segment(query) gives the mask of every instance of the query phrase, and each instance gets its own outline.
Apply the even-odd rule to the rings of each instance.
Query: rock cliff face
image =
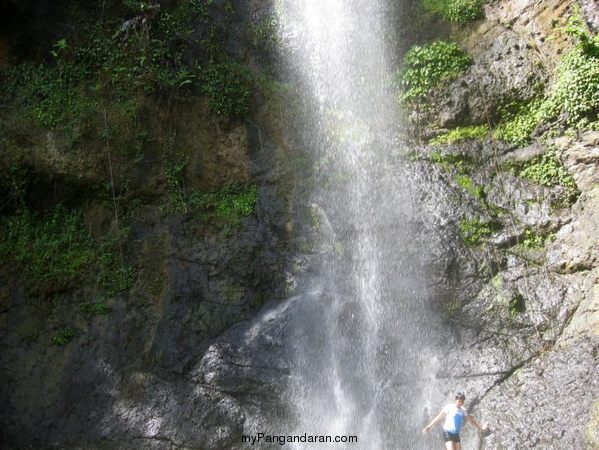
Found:
[[[8,260],[2,264],[0,294],[2,402],[0,442],[7,448],[187,448],[210,449],[242,448],[241,435],[255,430],[277,432],[277,421],[287,413],[284,394],[290,367],[288,352],[290,326],[302,297],[291,297],[303,271],[314,271],[327,258],[327,249],[307,251],[309,205],[304,205],[302,176],[310,167],[299,136],[289,123],[297,119],[279,97],[263,87],[255,93],[250,117],[245,120],[215,118],[204,96],[195,94],[180,102],[145,95],[137,101],[146,135],[142,156],[116,156],[115,165],[131,167],[114,181],[118,191],[135,193],[138,203],[130,211],[126,257],[137,269],[137,279],[128,288],[104,299],[109,315],[86,315],[80,305],[100,294],[92,287],[76,283],[45,296],[31,295],[20,269]],[[587,131],[566,136],[533,139],[528,145],[508,144],[492,138],[438,146],[407,142],[400,147],[413,178],[421,181],[417,204],[433,300],[446,327],[437,348],[441,357],[436,374],[449,393],[456,389],[467,391],[471,412],[491,425],[492,433],[483,438],[472,432],[463,438],[465,449],[599,448],[599,132]],[[463,27],[439,26],[440,37],[453,37],[473,57],[474,64],[434,98],[434,111],[427,117],[436,124],[419,135],[426,138],[460,125],[497,124],[504,99],[533,100],[540,84],[550,83],[557,59],[572,45],[555,27],[564,24],[569,10],[564,2],[489,2],[484,19]],[[108,179],[105,139],[89,139],[85,150],[70,151],[63,135],[53,130],[20,130],[13,139],[3,168],[21,162],[35,176],[26,189],[30,207],[42,210],[61,202],[82,207],[90,234],[100,236],[115,226],[111,206],[92,192]],[[278,60],[262,27],[273,16],[269,2],[215,2],[213,21],[226,31],[225,52],[254,69],[275,71]],[[225,225],[213,216],[201,220],[192,210],[169,211],[172,190],[164,161],[173,155],[185,162],[182,177],[189,191],[210,192],[232,183],[258,185],[258,197],[253,213],[234,224]],[[576,189],[557,183],[544,184],[521,175],[523,168],[541,161],[556,162],[573,177]],[[597,31],[599,15],[594,1],[580,2],[589,29]],[[64,347],[51,342],[67,323],[78,335]],[[23,31],[15,48],[8,43],[9,52],[37,52]],[[6,10],[22,17],[28,7],[14,3]],[[209,59],[203,47],[195,50],[199,59]],[[194,33],[204,38],[210,31],[199,26]],[[46,29],[44,35],[59,37]]]
[[[483,438],[472,433],[466,438],[464,448],[512,449],[519,448],[599,448],[596,437],[599,363],[597,352],[599,344],[597,282],[597,210],[597,132],[589,131],[564,137],[533,139],[528,146],[506,145],[492,139],[441,146],[425,146],[417,149],[430,166],[416,165],[418,171],[435,172],[437,181],[425,204],[425,210],[444,219],[428,225],[431,234],[441,235],[436,244],[444,250],[431,250],[433,279],[438,283],[439,306],[448,316],[450,335],[437,375],[447,384],[449,394],[456,389],[470,391],[472,412],[489,423],[493,432]],[[474,62],[468,71],[437,95],[434,119],[437,127],[496,123],[501,101],[508,97],[523,99],[535,98],[535,83],[552,83],[552,70],[570,45],[557,24],[565,24],[569,6],[562,2],[500,2],[485,7],[486,19],[465,29],[455,30],[450,34],[472,55]],[[559,200],[569,195],[563,186],[526,179],[519,168],[533,164],[549,153],[572,175],[579,192],[565,204]],[[470,226],[480,220],[491,225],[483,245],[473,245]],[[583,2],[584,19],[592,30],[599,14],[595,5]],[[456,245],[460,240],[471,245]]]

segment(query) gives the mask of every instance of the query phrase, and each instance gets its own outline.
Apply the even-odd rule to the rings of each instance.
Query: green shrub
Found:
[[[460,174],[456,176],[456,181],[460,187],[470,194],[470,195],[479,200],[484,198],[484,190],[482,186],[478,186],[472,179],[471,177],[465,174]]]
[[[531,250],[543,248],[547,239],[551,240],[555,238],[555,233],[538,232],[528,227],[525,231],[524,237],[522,241],[522,245],[526,248]]]
[[[205,213],[211,212],[213,216],[216,220],[229,226],[237,226],[241,224],[241,220],[254,214],[256,204],[258,196],[258,187],[255,185],[246,186],[232,185],[220,189],[212,193],[194,193],[191,197],[190,202]]]
[[[429,144],[434,146],[439,145],[446,145],[458,143],[468,139],[477,140],[483,140],[489,133],[489,127],[486,125],[475,125],[473,126],[459,127],[436,137],[430,141]]]
[[[95,316],[106,315],[110,312],[110,308],[104,303],[82,303],[79,305],[81,311],[86,317],[90,318]]]
[[[523,165],[520,169],[519,174],[521,177],[529,179],[537,183],[547,187],[562,186],[575,191],[577,187],[572,175],[562,166],[554,152],[548,151],[534,160]]]
[[[201,78],[202,82],[201,89],[209,98],[211,108],[214,113],[221,116],[236,116],[241,117],[246,115],[249,111],[251,90],[250,89],[250,78],[247,70],[238,64],[230,63],[225,64],[212,64],[206,69]]]
[[[465,71],[472,63],[472,59],[467,55],[454,43],[442,41],[436,41],[423,46],[416,45],[409,50],[404,57],[399,77],[401,92],[399,99],[402,104],[418,103],[424,101],[434,89],[443,83],[453,80]]]
[[[503,107],[501,113],[502,119],[493,134],[495,138],[514,143],[521,146],[528,144],[530,142],[532,133],[539,123],[541,118],[540,109],[543,101],[539,99],[535,99],[527,103],[513,102]]]
[[[575,9],[569,20],[566,32],[578,40],[575,48],[563,56],[557,67],[553,83],[544,97],[535,99],[525,104],[512,103],[502,113],[502,119],[494,134],[497,138],[521,145],[525,145],[530,142],[533,130],[542,122],[549,123],[554,127],[561,122],[568,128],[599,130],[599,35],[592,36],[581,17],[579,10]]]
[[[430,12],[436,14],[449,21],[452,22],[464,24],[482,18],[484,14],[483,8],[484,0],[423,0],[422,2],[425,9]]]
[[[77,211],[68,211],[62,207],[58,207],[45,218],[41,218],[26,210],[15,215],[3,218],[0,224],[3,232],[0,242],[0,253],[4,259],[10,259],[16,262],[24,271],[25,277],[40,290],[56,290],[64,288],[72,281],[80,277],[91,263],[94,257],[94,243],[84,226],[81,213]]]
[[[77,331],[71,328],[67,327],[61,329],[56,336],[53,337],[52,342],[55,345],[59,346],[63,346],[70,342],[72,339],[78,335]]]
[[[5,217],[0,220],[0,257],[4,260],[14,261],[22,270],[26,281],[33,291],[44,295],[68,288],[73,282],[87,279],[95,267],[97,274],[97,286],[107,295],[111,296],[124,289],[129,288],[136,277],[135,270],[123,263],[120,253],[120,241],[111,235],[106,237],[99,243],[92,239],[84,224],[82,212],[76,210],[70,211],[62,206],[58,206],[44,217],[25,210],[21,211],[14,215]]]
[[[468,246],[475,246],[479,245],[487,238],[500,229],[501,225],[497,222],[489,221],[483,221],[479,218],[473,219],[465,219],[459,222],[459,227],[460,233],[463,240]]]
[[[595,37],[584,45],[580,44],[561,60],[557,68],[555,81],[549,92],[547,97],[541,108],[540,113],[542,120],[550,121],[564,117],[566,126],[579,129],[590,128],[599,129],[599,35]]]

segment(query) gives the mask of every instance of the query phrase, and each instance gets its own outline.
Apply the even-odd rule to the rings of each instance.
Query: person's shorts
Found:
[[[460,438],[459,434],[456,434],[445,431],[443,431],[443,434],[444,442],[453,442],[460,443]]]

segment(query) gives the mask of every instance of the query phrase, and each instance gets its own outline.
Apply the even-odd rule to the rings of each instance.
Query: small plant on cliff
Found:
[[[555,81],[549,92],[546,100],[543,104],[540,111],[543,121],[549,121],[562,118],[568,127],[580,129],[588,128],[599,129],[599,34],[592,37],[588,34],[577,35],[579,41],[578,45],[561,60],[557,68]]]
[[[466,219],[460,221],[459,226],[460,233],[463,240],[468,246],[477,246],[484,242],[484,240],[500,229],[501,225],[497,222],[489,221],[484,221],[478,218]]]
[[[107,315],[110,311],[110,307],[103,303],[82,303],[78,306],[80,306],[80,310],[86,318],[91,318],[97,316],[102,316]]]
[[[92,269],[96,268],[97,285],[107,295],[112,295],[131,286],[136,276],[134,269],[124,264],[119,254],[120,249],[115,240],[109,236],[97,242],[92,239],[84,223],[82,211],[69,210],[62,206],[58,206],[44,216],[37,215],[25,209],[11,216],[4,217],[0,222],[0,257],[15,264],[23,273],[26,284],[30,290],[42,296],[67,289],[75,282],[91,278]]]
[[[560,186],[573,190],[577,189],[576,184],[572,176],[563,166],[559,161],[555,153],[550,150],[534,160],[523,165],[519,173],[519,175],[547,187]]]
[[[591,34],[582,18],[579,8],[574,8],[565,31],[577,41],[575,47],[560,60],[557,66],[553,83],[546,94],[525,104],[513,103],[507,106],[502,113],[502,120],[494,134],[497,138],[520,145],[525,145],[531,141],[531,134],[540,123],[548,123],[554,128],[559,124],[566,128],[599,130],[599,36]]]
[[[468,139],[475,140],[483,140],[489,133],[489,127],[486,125],[475,125],[473,126],[459,127],[449,131],[436,137],[429,142],[430,145],[448,145],[458,143]]]
[[[532,133],[540,122],[541,118],[540,110],[542,103],[542,99],[536,99],[524,103],[516,101],[511,102],[501,108],[500,112],[502,119],[493,134],[495,138],[514,143],[520,146],[523,146],[530,142]]]
[[[483,187],[476,184],[472,178],[466,174],[458,174],[455,178],[458,185],[474,198],[481,200],[485,198],[485,193]]]
[[[229,227],[235,227],[240,225],[243,218],[251,216],[254,212],[258,196],[258,187],[255,185],[244,186],[236,185],[229,185],[211,193],[193,193],[190,199],[190,203],[198,208],[205,213],[211,213],[211,216],[219,222]]]
[[[458,47],[455,43],[443,41],[436,41],[423,46],[416,45],[405,54],[399,77],[401,92],[399,99],[400,103],[410,105],[422,102],[431,94],[433,90],[443,84],[456,78],[466,70],[472,63],[472,59]]]
[[[247,70],[238,64],[230,63],[223,63],[221,64],[212,64],[206,69],[201,78],[202,82],[201,89],[208,97],[210,101],[210,107],[215,114],[222,116],[234,116],[241,117],[246,115],[249,111],[251,90],[250,89],[250,78]]]
[[[423,0],[422,3],[425,9],[430,12],[441,16],[442,18],[451,22],[464,24],[481,18],[485,15],[483,9],[484,1],[482,0]]]
[[[93,242],[83,225],[82,216],[77,212],[68,211],[62,207],[58,207],[43,219],[26,210],[12,216],[4,218],[0,226],[3,232],[3,237],[0,241],[0,255],[5,259],[12,260],[22,267],[27,278],[39,291],[63,289],[70,282],[79,277],[92,261],[94,256]]]
[[[78,333],[74,329],[67,327],[60,329],[57,335],[53,337],[52,342],[55,345],[59,346],[63,346],[70,342],[73,338],[77,336]]]

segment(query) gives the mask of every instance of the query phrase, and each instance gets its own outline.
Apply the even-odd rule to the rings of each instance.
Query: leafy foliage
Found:
[[[254,212],[258,196],[258,187],[254,185],[250,185],[245,187],[238,185],[231,185],[220,189],[212,193],[196,193],[192,195],[191,202],[205,212],[212,212],[217,220],[229,226],[236,226],[240,225],[242,218],[251,216]]]
[[[532,161],[524,165],[520,170],[519,175],[547,187],[562,186],[576,191],[576,184],[572,176],[561,164],[554,152],[549,151]]]
[[[91,238],[83,222],[82,212],[76,210],[70,211],[62,206],[58,206],[44,217],[36,215],[28,210],[23,210],[14,215],[5,217],[0,220],[0,257],[13,262],[23,270],[27,283],[33,291],[43,295],[66,289],[75,281],[82,281],[91,275],[92,269],[96,267],[99,284],[107,296],[114,295],[121,290],[129,288],[135,280],[136,274],[134,269],[124,264],[119,256],[114,239],[107,238],[99,244]]]
[[[501,113],[502,119],[497,128],[495,129],[493,134],[495,138],[514,143],[521,146],[525,145],[530,142],[532,133],[541,120],[540,109],[542,102],[539,98],[529,102],[523,103],[514,101],[503,107]]]
[[[65,327],[60,330],[57,335],[53,337],[52,342],[55,345],[59,346],[63,346],[70,342],[72,339],[78,335],[77,331],[69,327]]]
[[[493,234],[494,232],[499,230],[501,225],[497,222],[491,221],[483,221],[479,218],[475,218],[473,219],[465,219],[459,222],[459,228],[463,241],[469,246],[477,246],[484,242],[484,240]]]
[[[13,216],[3,218],[0,226],[3,230],[2,238],[0,242],[0,253],[4,259],[12,259],[24,270],[25,276],[43,288],[57,290],[64,288],[70,282],[80,277],[82,272],[90,265],[94,258],[93,241],[85,229],[81,214],[77,212],[71,212],[62,207],[58,207],[48,215],[45,219],[41,219],[27,210],[21,212]]]
[[[399,78],[402,93],[399,98],[400,102],[404,104],[412,104],[421,102],[427,98],[433,90],[442,84],[456,78],[472,64],[472,59],[461,50],[455,43],[443,41],[436,41],[423,46],[415,45],[405,54]]]
[[[483,140],[489,133],[489,127],[486,125],[476,125],[472,126],[468,126],[456,128],[436,137],[429,142],[430,145],[446,145],[458,143],[468,139],[477,140]]]
[[[430,12],[436,14],[449,21],[452,22],[464,24],[482,18],[484,14],[483,8],[484,0],[423,0],[422,2],[425,9]]]
[[[79,305],[82,313],[88,318],[96,316],[100,316],[107,315],[110,311],[110,307],[103,303],[82,303]]]
[[[484,192],[484,187],[477,185],[471,177],[465,174],[458,174],[456,177],[456,181],[459,186],[475,198],[479,199],[483,199],[485,195]]]
[[[580,10],[575,8],[572,13],[565,31],[577,40],[576,46],[561,59],[556,69],[554,81],[546,95],[524,104],[513,103],[503,110],[501,122],[495,132],[495,137],[521,145],[530,143],[532,131],[542,122],[555,126],[561,123],[569,128],[580,129],[599,129],[599,36],[590,33],[580,14]]]
[[[564,57],[558,65],[556,79],[545,101],[542,105],[540,111],[541,118],[545,121],[549,121],[563,117],[567,126],[579,129],[590,128],[599,129],[599,35],[587,41],[581,41],[578,46]]]
[[[215,114],[223,116],[245,116],[249,111],[249,102],[251,93],[250,88],[250,78],[247,70],[238,64],[230,63],[222,63],[220,64],[213,64],[203,73],[201,90],[209,97],[211,109]]]

